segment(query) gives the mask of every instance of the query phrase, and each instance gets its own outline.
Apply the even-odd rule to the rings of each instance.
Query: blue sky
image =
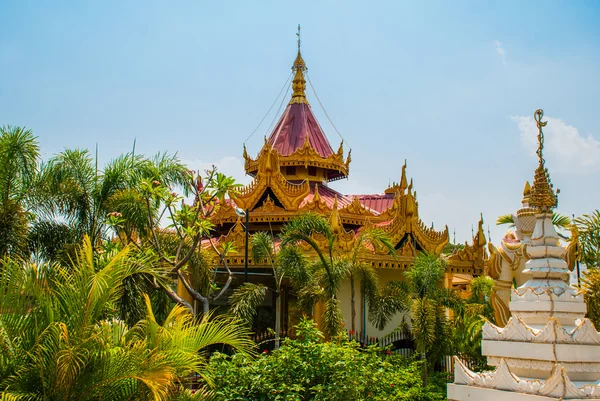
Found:
[[[534,167],[532,113],[542,107],[548,118],[546,159],[554,185],[561,189],[559,211],[578,214],[600,207],[600,129],[597,116],[600,109],[600,3],[596,2],[517,1],[361,2],[338,1],[298,2],[103,1],[93,2],[59,1],[0,1],[0,125],[25,125],[38,134],[45,158],[67,148],[94,148],[97,142],[101,164],[130,149],[135,138],[139,153],[174,152],[195,168],[213,163],[245,182],[241,165],[242,144],[271,106],[289,74],[296,48],[296,25],[302,23],[303,53],[312,82],[327,112],[352,149],[351,177],[332,186],[346,193],[382,192],[390,180],[398,180],[404,159],[408,159],[408,174],[414,177],[422,219],[439,227],[447,224],[461,242],[471,237],[471,226],[483,212],[495,243],[506,229],[493,226],[497,215],[518,210],[524,181],[532,178]],[[308,98],[335,149],[340,140],[309,89]],[[246,145],[251,155],[258,150],[274,115],[273,111]]]

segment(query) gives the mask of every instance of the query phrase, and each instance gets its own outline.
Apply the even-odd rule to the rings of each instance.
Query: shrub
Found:
[[[419,364],[374,346],[363,348],[356,342],[350,342],[340,339],[330,342],[323,342],[322,335],[311,321],[304,319],[297,327],[298,338],[294,340],[286,340],[281,348],[271,353],[264,353],[254,360],[240,354],[230,357],[223,354],[215,354],[210,361],[210,377],[213,381],[216,400],[271,400],[302,401],[306,400],[335,401],[341,400],[350,401],[360,400],[419,401],[445,400],[443,393],[445,385],[423,387],[420,374],[421,370]]]

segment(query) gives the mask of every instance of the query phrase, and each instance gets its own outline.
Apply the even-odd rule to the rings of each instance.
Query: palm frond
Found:
[[[496,223],[498,225],[502,225],[507,224],[513,227],[515,223],[514,222],[514,216],[511,214],[504,214],[506,215],[502,215],[497,218]]]
[[[384,287],[381,294],[375,297],[369,305],[369,319],[379,330],[383,330],[393,316],[402,311],[407,311],[410,307],[410,289],[408,283],[401,281],[389,281]]]
[[[257,262],[266,261],[273,266],[274,260],[274,245],[272,236],[268,233],[263,231],[264,232],[257,232],[251,236],[250,241],[252,252],[252,258]]]
[[[412,286],[412,290],[420,297],[428,297],[437,290],[445,274],[444,263],[445,263],[443,259],[431,254],[419,254],[415,259],[413,265],[409,270],[405,272],[405,275]]]
[[[265,299],[268,289],[265,285],[249,283],[244,283],[234,291],[230,298],[231,312],[235,317],[244,322],[245,322],[248,327],[251,327],[258,311],[258,307],[262,305]]]
[[[563,229],[567,229],[570,225],[571,223],[571,219],[567,216],[554,211],[552,217],[552,224],[556,227]]]
[[[579,237],[578,238],[581,249],[581,255],[579,259],[589,267],[596,267],[600,266],[600,210],[596,210],[589,214],[585,214],[575,219],[574,222],[577,228]]]
[[[416,298],[411,306],[412,335],[415,341],[416,348],[419,353],[426,353],[429,348],[436,342],[436,308],[434,303],[428,298]]]

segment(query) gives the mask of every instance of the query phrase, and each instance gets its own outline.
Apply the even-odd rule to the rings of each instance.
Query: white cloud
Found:
[[[494,41],[496,53],[501,57],[503,65],[506,65],[506,52],[502,45],[503,44],[499,41],[498,40]]]
[[[231,156],[227,156],[218,161],[212,162],[203,161],[198,159],[192,160],[183,160],[183,163],[191,169],[198,171],[202,174],[206,170],[211,169],[213,165],[217,167],[218,171],[228,176],[235,178],[237,182],[245,185],[251,182],[252,178],[245,174],[244,165],[240,158]]]
[[[544,117],[548,124],[543,128],[544,136],[544,157],[552,163],[552,167],[562,172],[578,173],[586,173],[600,170],[600,142],[591,135],[583,136],[577,128],[567,124],[560,119],[551,117]],[[533,157],[537,157],[535,153],[537,146],[537,138],[538,130],[535,122],[532,117],[517,116],[510,119],[517,122],[522,144]]]

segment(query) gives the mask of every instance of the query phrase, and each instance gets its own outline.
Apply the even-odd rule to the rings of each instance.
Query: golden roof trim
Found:
[[[278,162],[280,167],[291,166],[302,166],[306,167],[310,166],[333,170],[340,172],[344,176],[348,176],[349,172],[349,165],[351,160],[349,152],[345,162],[343,155],[339,150],[326,157],[324,157],[317,153],[315,149],[310,144],[307,139],[302,146],[288,156],[282,156],[276,148],[272,150],[277,153]],[[255,175],[260,166],[264,148],[272,146],[266,143],[256,159],[253,159],[244,151],[245,167],[246,174]]]

